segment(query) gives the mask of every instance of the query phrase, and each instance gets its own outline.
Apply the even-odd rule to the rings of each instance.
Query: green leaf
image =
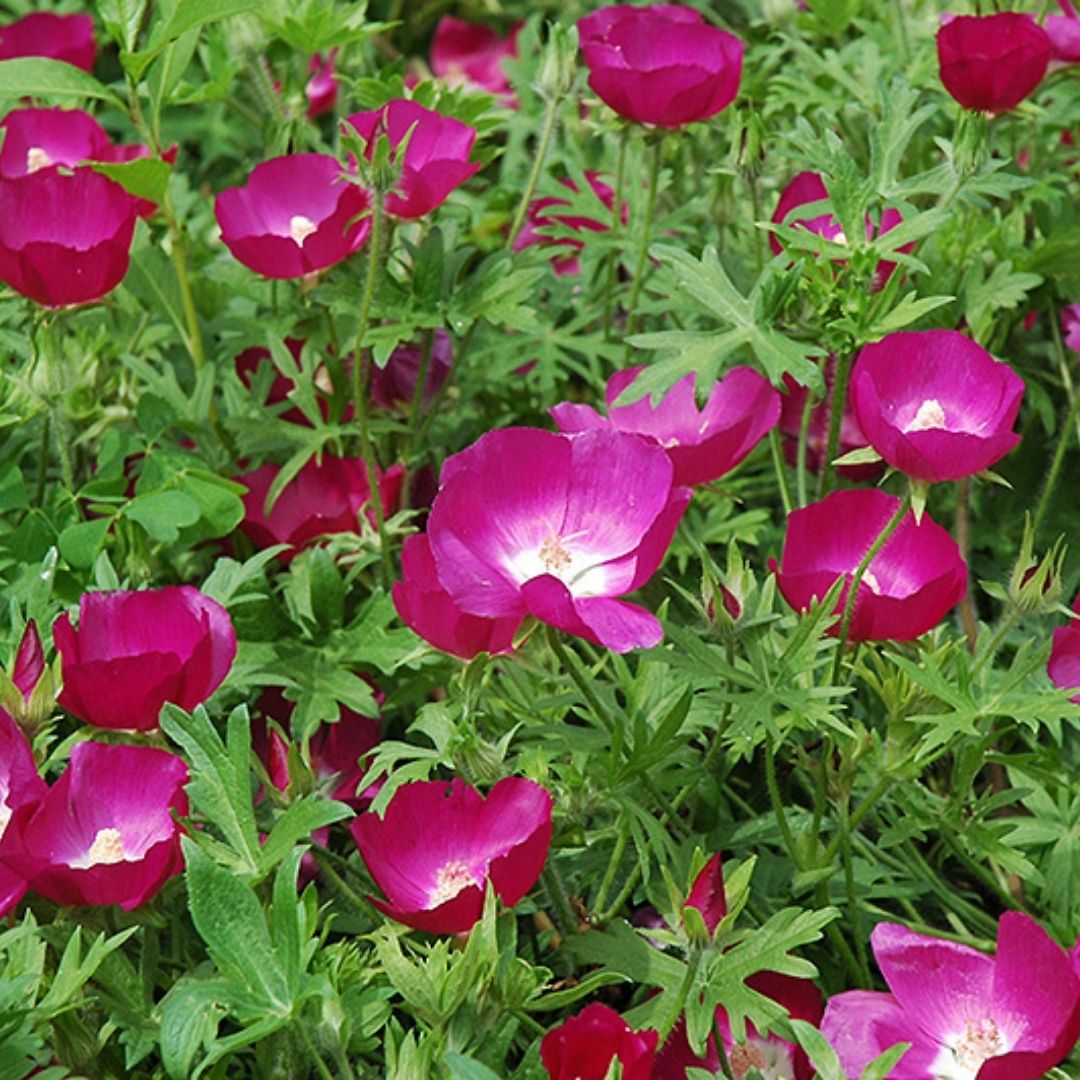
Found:
[[[861,1075],[860,1080],[886,1080],[892,1074],[892,1070],[910,1047],[912,1043],[901,1043],[884,1052],[867,1065]]]
[[[73,567],[81,569],[92,566],[114,520],[110,516],[70,525],[62,531],[58,539],[59,550],[64,559]]]
[[[65,62],[39,57],[21,57],[0,62],[0,98],[42,97],[47,98],[91,98],[107,101],[122,109],[126,109],[120,98],[85,71]]]
[[[451,1080],[499,1080],[499,1076],[486,1066],[471,1057],[452,1051],[448,1051],[443,1061],[448,1067]]]
[[[194,498],[180,490],[164,490],[138,496],[124,507],[123,516],[140,524],[152,538],[164,543],[171,543],[178,539],[179,529],[193,524],[201,518],[201,507]]]
[[[905,295],[895,307],[874,324],[867,334],[868,340],[875,340],[888,334],[908,326],[917,321],[930,312],[953,301],[956,297],[944,295],[916,298],[916,293],[912,291]]]
[[[171,43],[189,31],[222,19],[256,10],[260,5],[260,0],[174,0],[159,6],[168,12],[165,18],[154,25],[146,48],[142,51],[123,55],[122,60],[126,69],[133,79],[138,81],[152,61]]]
[[[195,979],[184,977],[174,984],[162,1001],[160,1007],[160,1044],[163,1063],[170,1080],[185,1080],[190,1075],[196,1056],[202,1048],[210,1043],[217,1031],[220,1020],[224,1014],[222,1003],[225,996],[222,979]]]
[[[260,855],[260,871],[264,873],[273,867],[287,853],[293,850],[296,843],[309,838],[314,831],[354,816],[354,812],[346,804],[311,795],[294,800],[274,825]]]
[[[126,162],[111,163],[101,162],[91,162],[90,167],[95,171],[118,183],[131,195],[157,203],[162,201],[173,169],[164,159],[153,157],[143,157]]]

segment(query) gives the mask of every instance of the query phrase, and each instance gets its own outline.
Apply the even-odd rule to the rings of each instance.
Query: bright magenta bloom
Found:
[[[622,1080],[651,1080],[659,1033],[650,1029],[634,1031],[618,1013],[602,1003],[593,1003],[546,1034],[541,1041],[541,1058],[551,1080],[605,1080],[613,1063],[620,1063]]]
[[[87,168],[77,168],[68,175],[48,168],[14,179],[0,181],[0,279],[21,294],[45,306],[58,307],[88,303],[102,298],[121,282],[129,267],[129,252],[140,203],[113,182]]]
[[[412,342],[395,347],[384,367],[371,366],[371,398],[380,408],[391,409],[399,405],[411,406],[423,357],[423,346],[421,342]],[[451,338],[444,329],[438,327],[433,334],[421,402],[427,404],[444,384],[453,364],[453,350]]]
[[[851,991],[834,996],[827,1005],[821,1029],[839,1054],[846,1076],[857,1077],[869,1061],[899,1041],[912,1043],[891,1076],[912,1080],[1037,1080],[1069,1054],[1080,1031],[1080,983],[1065,952],[1027,914],[1007,911],[999,920],[996,957],[991,957],[963,945],[922,935],[888,922],[877,925],[871,936],[875,956],[891,992]]]
[[[1048,666],[1048,674],[1055,686],[1064,689],[1080,688],[1080,620],[1073,619],[1064,626],[1055,629]],[[1073,604],[1073,611],[1080,614],[1080,595]],[[1080,705],[1080,692],[1070,699]]]
[[[494,654],[510,651],[515,634],[522,620],[520,616],[492,618],[468,614],[460,609],[440,582],[426,533],[407,537],[402,552],[403,579],[394,584],[392,594],[395,607],[402,621],[417,634],[437,649],[467,660],[483,652]]]
[[[282,559],[290,560],[302,546],[328,534],[358,531],[358,517],[371,498],[364,462],[359,459],[344,459],[323,453],[321,462],[312,457],[284,488],[267,516],[264,509],[270,488],[281,467],[275,464],[267,464],[256,470],[235,478],[250,489],[243,497],[245,517],[239,528],[260,548],[289,543],[294,550],[282,553]],[[398,500],[403,474],[403,466],[395,465],[379,476],[380,497],[385,512],[390,513]]]
[[[1073,351],[1080,353],[1080,303],[1063,307],[1061,314],[1061,328],[1065,343]]]
[[[872,561],[860,583],[849,630],[849,641],[912,640],[935,626],[966,592],[967,568],[950,534],[924,514],[918,525],[910,511]],[[813,601],[822,599],[840,575],[851,576],[899,506],[899,498],[871,488],[835,491],[824,500],[790,513],[781,564],[776,570],[778,587],[789,604],[798,611],[806,611]],[[846,585],[837,603],[837,614],[843,610],[848,590]],[[839,628],[835,623],[829,632],[835,636]]]
[[[690,486],[718,479],[733,470],[778,422],[781,408],[780,395],[767,380],[749,367],[737,366],[715,383],[704,408],[697,407],[694,375],[688,375],[676,382],[654,407],[647,395],[628,405],[613,404],[644,368],[634,367],[615,372],[608,381],[605,395],[610,419],[606,419],[589,406],[563,403],[549,410],[560,431],[569,433],[605,427],[650,437],[667,451],[674,468],[673,484]]]
[[[499,781],[485,797],[464,782],[418,781],[402,785],[394,794],[382,818],[371,812],[359,815],[349,826],[371,875],[388,899],[371,898],[372,903],[386,914],[409,927],[434,933],[460,933],[469,931],[482,914],[484,895],[489,880],[502,902],[511,908],[525,896],[543,869],[551,839],[552,797],[543,787],[527,779],[512,777]]]
[[[351,256],[365,242],[371,227],[370,218],[363,216],[370,206],[371,196],[366,190],[342,178],[342,165],[332,156],[319,154],[291,154],[264,162],[254,168],[245,186],[225,190],[216,198],[215,213],[225,245],[240,262],[268,279],[298,278],[331,267]]]
[[[1051,63],[1065,65],[1080,63],[1080,13],[1070,0],[1059,0],[1059,5],[1064,15],[1048,15],[1043,26],[1050,39],[1052,51]]]
[[[916,480],[935,482],[963,478],[990,467],[1018,445],[1021,437],[1012,431],[1024,392],[1024,381],[1005,364],[996,362],[985,350],[956,330],[893,333],[861,350],[852,374],[851,395],[857,420],[868,441],[888,464]]]
[[[188,801],[183,789],[188,780],[188,766],[178,757],[161,749],[82,742],[73,747],[68,767],[48,792],[30,818],[18,828],[21,855],[15,860],[16,869],[26,869],[32,891],[62,905],[119,905],[125,910],[135,909],[157,893],[165,881],[183,869],[179,829],[170,812],[187,815]]]
[[[308,102],[307,113],[308,119],[315,119],[334,110],[338,96],[338,87],[334,67],[338,49],[334,48],[329,51],[325,58],[320,54],[313,55],[309,63],[309,73],[311,77],[305,86],[305,95]]]
[[[966,109],[998,113],[1013,109],[1039,85],[1045,75],[1052,53],[1051,38],[1031,15],[1009,12],[977,16],[954,16],[945,21],[936,35],[941,80],[952,97]]]
[[[21,899],[27,890],[25,875],[7,863],[9,853],[20,850],[17,839],[19,821],[27,819],[46,794],[47,787],[37,771],[31,749],[24,735],[12,718],[0,707],[0,916],[7,914]]]
[[[29,700],[45,669],[43,646],[35,622],[31,618],[26,625],[16,655],[11,674],[11,681],[27,702]]]
[[[619,652],[658,644],[663,630],[653,614],[617,598],[642,586],[658,568],[691,494],[688,488],[673,487],[673,468],[665,450],[643,438],[612,430],[590,431],[571,437],[529,428],[508,428],[487,433],[470,447],[446,460],[427,530],[439,580],[462,611],[494,618],[521,618],[529,614],[556,627]]]
[[[452,191],[480,169],[480,163],[469,163],[468,158],[477,134],[475,130],[455,118],[444,116],[407,99],[394,99],[379,110],[354,113],[344,121],[353,127],[365,144],[365,153],[370,158],[379,135],[386,135],[395,150],[411,131],[401,166],[401,174],[396,188],[386,199],[386,211],[396,217],[409,220],[421,217],[443,204]]]
[[[7,113],[0,122],[5,133],[0,153],[0,177],[6,179],[18,177],[52,166],[73,167],[87,161],[113,162],[129,160],[135,156],[143,156],[148,152],[145,146],[114,146],[104,128],[89,114],[79,109],[41,108],[20,108]]]
[[[513,98],[503,62],[517,57],[517,38],[521,24],[516,24],[505,38],[501,37],[490,27],[469,23],[451,16],[443,16],[437,24],[431,46],[431,67],[435,75],[452,85],[465,83],[502,98]]]
[[[59,15],[49,12],[35,12],[0,27],[0,61],[22,57],[38,56],[62,61],[87,71],[92,69],[96,58],[97,48],[93,34],[93,18],[86,14]]]
[[[577,21],[582,55],[590,72],[588,86],[622,118],[663,128],[675,128],[716,115],[734,100],[739,90],[744,44],[739,38],[706,24],[698,11],[678,4],[656,4],[640,7],[619,4],[602,8]]]
[[[188,711],[207,700],[223,682],[236,655],[236,636],[228,613],[220,604],[190,586],[171,586],[159,589],[86,593],[81,597],[78,628],[73,627],[68,613],[61,614],[53,624],[53,637],[62,662],[63,689],[57,702],[77,718],[105,729],[156,730],[161,707],[169,701]]]

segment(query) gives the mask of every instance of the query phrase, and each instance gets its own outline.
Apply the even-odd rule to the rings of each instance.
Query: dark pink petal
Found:
[[[1053,633],[1051,652],[1048,664],[1048,675],[1055,686],[1064,689],[1080,688],[1080,618],[1069,622],[1066,626],[1055,629]],[[1070,699],[1080,705],[1080,691]],[[1080,603],[1079,596],[1074,605],[1074,611]]]
[[[384,367],[373,366],[371,373],[371,398],[381,408],[390,409],[398,405],[411,406],[423,357],[423,343],[412,343],[395,347]],[[433,332],[422,399],[423,404],[428,404],[447,379],[453,364],[453,350],[450,335],[441,327]]]
[[[314,119],[334,110],[339,92],[334,70],[334,65],[338,50],[334,47],[324,59],[320,53],[313,56],[309,64],[309,71],[311,77],[305,86],[305,95],[308,101],[307,115],[309,119]]]
[[[540,1056],[550,1080],[605,1080],[613,1063],[618,1061],[622,1080],[651,1080],[658,1038],[658,1032],[648,1029],[635,1032],[617,1012],[600,1003],[593,1003],[546,1034],[541,1041]]]
[[[0,61],[21,57],[40,56],[62,61],[87,71],[92,71],[97,52],[92,16],[85,14],[57,14],[50,12],[35,12],[0,27]]]
[[[45,664],[42,644],[34,620],[30,619],[26,624],[15,659],[11,675],[12,682],[22,695],[28,701],[44,671]]]
[[[890,1080],[927,1080],[935,1075],[934,1067],[943,1048],[922,1033],[890,994],[868,991],[854,990],[835,995],[828,1000],[820,1028],[839,1057],[846,1077],[859,1077],[870,1062],[897,1043],[913,1043],[890,1074]]]
[[[505,60],[517,56],[516,40],[521,24],[515,24],[506,38],[501,37],[490,27],[469,23],[451,16],[443,16],[436,26],[431,48],[431,66],[435,75],[454,85],[464,82],[495,95],[509,96],[509,84],[504,65]]]
[[[696,908],[700,913],[710,934],[714,933],[720,922],[727,913],[727,908],[721,859],[719,853],[715,853],[709,859],[696,878],[686,899],[686,906]]]

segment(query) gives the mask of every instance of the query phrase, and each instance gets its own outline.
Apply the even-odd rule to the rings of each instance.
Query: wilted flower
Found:
[[[666,450],[673,464],[675,485],[695,485],[718,479],[733,470],[778,422],[781,406],[780,395],[765,378],[747,366],[737,366],[714,384],[704,407],[698,408],[695,393],[695,376],[691,373],[674,383],[655,407],[647,394],[629,405],[615,405],[621,394],[631,386],[644,368],[634,367],[615,372],[606,383],[607,420],[589,406],[563,403],[549,410],[560,431],[568,433],[607,428],[647,436]]]
[[[65,62],[87,71],[92,70],[96,58],[97,48],[94,38],[92,17],[87,14],[57,14],[50,12],[35,12],[0,27],[0,61],[23,57],[44,57]]]
[[[188,711],[207,700],[226,678],[236,654],[236,637],[229,615],[221,605],[191,586],[172,586],[159,589],[84,593],[80,600],[78,628],[73,627],[68,613],[61,614],[53,624],[53,638],[61,658],[63,686],[58,704],[78,718],[102,728],[148,731],[157,728],[161,707],[169,701]]]
[[[314,54],[309,63],[309,80],[305,86],[305,95],[308,102],[307,113],[308,119],[315,119],[333,110],[337,102],[338,88],[334,67],[338,49],[333,47],[325,57],[320,53]]]
[[[691,494],[688,488],[673,487],[671,462],[663,448],[640,437],[611,430],[588,431],[572,437],[528,428],[510,428],[487,433],[470,447],[446,460],[427,528],[439,580],[462,611],[494,618],[521,618],[529,614],[564,631],[622,652],[659,643],[663,630],[654,615],[617,598],[642,586],[658,568]]]
[[[240,262],[266,278],[285,279],[301,277],[331,267],[351,256],[366,240],[372,224],[366,215],[371,197],[366,190],[342,177],[342,166],[334,157],[320,154],[293,154],[268,160],[255,167],[245,186],[222,191],[215,201],[215,213],[224,243]]]
[[[948,532],[924,514],[919,524],[909,511],[871,562],[859,584],[849,631],[850,641],[912,640],[935,626],[966,593],[967,570],[958,548]],[[794,609],[802,611],[824,598],[839,576],[844,575],[847,582],[837,604],[836,613],[843,611],[852,575],[900,505],[899,498],[873,488],[835,491],[824,500],[790,513],[780,568],[773,565],[781,594]],[[834,623],[829,632],[835,636],[840,628]]]
[[[408,135],[407,147],[399,164],[401,172],[395,188],[386,198],[387,213],[408,220],[419,218],[441,205],[453,190],[478,171],[482,165],[467,161],[477,134],[473,128],[454,118],[445,116],[407,99],[394,99],[378,110],[354,113],[344,121],[356,131],[364,142],[367,158],[372,157],[378,137],[385,134],[394,152]],[[398,160],[393,152],[390,160]]]
[[[373,364],[370,375],[371,397],[374,403],[383,409],[391,409],[398,405],[410,405],[414,396],[416,384],[423,360],[424,346],[419,341],[396,346],[383,368]],[[451,338],[443,328],[436,328],[432,336],[422,399],[426,405],[444,384],[453,364],[453,350]]]
[[[857,1077],[871,1060],[898,1042],[911,1043],[893,1075],[908,1077],[948,1077],[952,1080],[1037,1080],[1069,1054],[1080,1030],[1080,983],[1065,952],[1026,913],[1006,912],[999,920],[996,957],[991,957],[962,944],[923,935],[891,923],[878,924],[870,937],[876,958],[891,993],[853,990],[829,999],[821,1029],[838,1054],[846,1076]]]
[[[517,57],[517,37],[522,24],[515,24],[506,37],[501,37],[490,27],[466,22],[452,16],[443,16],[436,26],[431,48],[431,67],[435,75],[453,86],[465,83],[506,100],[513,99],[505,69],[505,61]]]
[[[9,866],[5,860],[16,839],[16,830],[8,831],[14,819],[19,820],[27,818],[44,796],[48,788],[37,771],[31,750],[24,735],[12,718],[0,707],[0,916],[6,915],[19,901],[28,889],[24,874]]]
[[[25,873],[34,892],[62,905],[119,905],[125,910],[133,910],[156,894],[167,879],[183,869],[179,828],[172,814],[187,815],[188,801],[183,789],[188,780],[188,767],[179,757],[157,748],[81,742],[73,746],[69,765],[26,821],[14,825],[19,854],[7,857],[14,869]]]
[[[359,514],[371,501],[365,464],[361,459],[349,459],[323,454],[321,461],[312,457],[285,486],[267,515],[265,508],[268,493],[281,468],[273,463],[235,478],[249,489],[243,497],[245,516],[239,527],[259,548],[288,543],[293,550],[281,553],[284,560],[292,559],[299,548],[316,539],[333,533],[357,532]],[[378,475],[379,493],[384,511],[390,513],[398,501],[403,474],[402,466],[396,465]],[[373,511],[369,509],[369,520],[374,521]]]
[[[1005,364],[997,362],[983,348],[955,330],[893,333],[863,349],[855,363],[850,387],[856,417],[868,441],[887,463],[915,480],[934,482],[959,479],[989,468],[1019,444],[1020,436],[1012,431],[1024,392],[1024,381]]]
[[[657,1031],[649,1029],[634,1031],[619,1014],[602,1003],[593,1003],[546,1034],[541,1041],[541,1058],[551,1080],[604,1080],[611,1075],[611,1067],[618,1062],[622,1080],[650,1080],[659,1036]]]
[[[45,306],[58,307],[88,303],[102,298],[120,283],[128,270],[131,243],[139,205],[122,187],[87,168],[77,168],[66,174],[54,169],[45,169],[14,179],[0,181],[0,279],[21,294]]]
[[[395,607],[403,622],[418,635],[436,648],[468,661],[481,652],[500,653],[511,650],[514,635],[522,620],[520,616],[492,618],[468,614],[459,607],[439,581],[426,533],[407,537],[402,552],[403,579],[394,584],[392,594]]]
[[[709,118],[727,107],[738,94],[744,45],[737,37],[707,24],[696,9],[675,4],[657,4],[640,7],[619,4],[601,8],[578,21],[582,57],[590,72],[588,86],[612,109],[625,119],[669,129]]]
[[[507,907],[516,905],[535,883],[545,863],[551,837],[552,797],[543,787],[527,779],[512,777],[498,781],[485,798],[474,788],[462,782],[420,781],[403,784],[395,793],[382,818],[370,811],[358,816],[349,826],[371,875],[388,899],[371,898],[373,904],[386,914],[410,927],[434,933],[467,932],[481,916],[488,882]]]
[[[1052,53],[1051,38],[1031,15],[1011,12],[971,16],[954,16],[947,19],[936,34],[941,81],[952,97],[966,109],[998,113],[1013,109],[1039,85],[1045,75]]]
[[[1044,28],[1050,40],[1052,51],[1051,62],[1055,64],[1068,65],[1080,63],[1080,13],[1070,0],[1058,0],[1063,15],[1048,15],[1044,24]]]
[[[1080,687],[1080,619],[1072,619],[1065,626],[1055,629],[1048,666],[1048,674],[1055,686],[1064,689],[1072,689]],[[1080,595],[1073,604],[1073,611],[1080,614]],[[1071,700],[1080,705],[1080,691]]]

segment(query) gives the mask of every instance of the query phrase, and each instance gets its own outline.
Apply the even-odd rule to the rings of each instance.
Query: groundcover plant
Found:
[[[1080,565],[1074,551],[1080,420],[1080,13],[1070,0],[728,0],[604,5],[588,0],[0,0],[0,1079],[266,1080],[1029,1080],[1080,1077]]]

